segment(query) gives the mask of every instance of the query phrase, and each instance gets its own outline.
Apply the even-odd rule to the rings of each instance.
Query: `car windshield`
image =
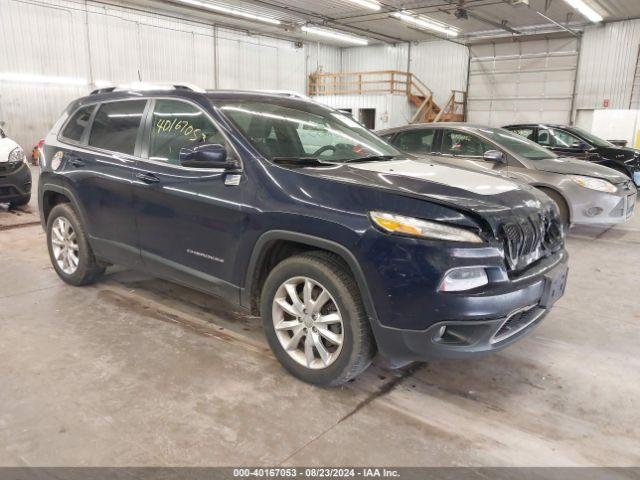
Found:
[[[612,147],[615,146],[611,143],[598,137],[587,131],[579,127],[573,127],[568,131],[572,131],[576,133],[593,145],[599,147]]]
[[[356,161],[360,159],[387,160],[401,153],[347,115],[315,103],[284,98],[275,100],[224,100],[214,99],[214,102],[264,157],[270,160],[285,159],[315,159],[328,162],[339,162]]]
[[[508,150],[517,155],[525,158],[529,160],[540,160],[557,158],[557,155],[528,139],[504,129],[499,128],[484,127],[476,129],[483,134],[489,139]]]

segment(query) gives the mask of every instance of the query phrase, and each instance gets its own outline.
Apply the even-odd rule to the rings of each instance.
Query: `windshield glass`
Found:
[[[607,141],[602,139],[579,127],[573,127],[568,131],[573,131],[581,136],[593,145],[599,147],[610,147],[615,146]]]
[[[216,104],[263,156],[268,159],[289,158],[312,158],[330,162],[342,162],[367,157],[386,157],[399,155],[398,151],[347,115],[318,104],[289,99],[279,99],[275,102],[256,100],[215,100]]]
[[[537,160],[558,158],[555,154],[530,140],[504,129],[487,127],[478,128],[478,132],[482,133],[489,139],[515,154],[530,160]]]

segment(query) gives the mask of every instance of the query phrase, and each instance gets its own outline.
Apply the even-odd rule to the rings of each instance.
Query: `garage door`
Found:
[[[573,38],[548,39],[502,43],[475,45],[471,47],[470,73],[469,78],[468,121],[498,126],[516,122],[537,122],[570,123],[571,99],[572,99],[578,59],[578,41]]]

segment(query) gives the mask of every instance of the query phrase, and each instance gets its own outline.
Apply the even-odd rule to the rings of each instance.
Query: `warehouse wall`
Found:
[[[308,48],[296,48],[293,42],[246,34],[236,31],[98,3],[66,0],[42,0],[38,4],[17,0],[0,0],[0,73],[16,73],[66,77],[77,85],[59,85],[0,81],[0,121],[5,121],[5,130],[27,150],[42,137],[71,100],[87,93],[97,81],[109,81],[116,84],[134,81],[188,81],[206,88],[234,88],[291,90],[305,93]],[[329,48],[323,55],[323,62],[333,52]]]
[[[342,72],[349,72],[381,70],[390,70],[411,71],[433,91],[436,103],[443,105],[449,97],[452,89],[466,90],[469,48],[449,41],[434,41],[415,43],[410,46],[406,43],[395,46],[387,45],[347,48],[343,50],[342,61]]]
[[[575,106],[576,110],[586,110],[604,108],[604,100],[609,100],[609,109],[629,109],[632,102],[632,94],[636,103],[638,103],[640,79],[636,80],[637,86],[633,88],[640,46],[640,20],[633,20],[588,27],[583,35],[578,73]]]

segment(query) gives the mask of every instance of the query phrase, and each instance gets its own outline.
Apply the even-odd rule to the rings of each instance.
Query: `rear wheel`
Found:
[[[542,191],[553,200],[557,204],[561,221],[565,230],[569,227],[570,218],[568,205],[564,197],[555,191],[547,188],[540,188],[541,192]]]
[[[283,366],[296,377],[313,384],[329,386],[339,385],[355,377],[368,367],[376,351],[367,317],[359,295],[358,287],[350,273],[334,256],[320,252],[313,252],[288,258],[277,265],[270,273],[264,285],[261,300],[261,309],[266,335],[272,350]]]
[[[56,205],[52,210],[47,221],[47,243],[51,261],[54,268],[62,280],[75,286],[87,285],[94,282],[104,271],[104,267],[96,260],[83,227],[76,213],[68,203]]]

